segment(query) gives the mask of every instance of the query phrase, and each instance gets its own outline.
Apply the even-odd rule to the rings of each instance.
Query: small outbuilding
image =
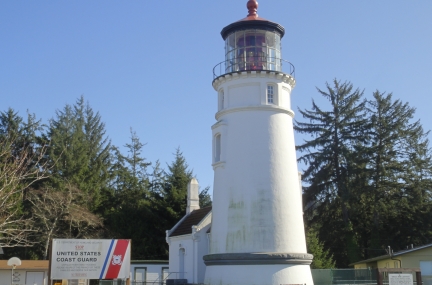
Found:
[[[412,246],[408,249],[396,252],[391,252],[387,255],[384,255],[357,262],[350,264],[350,266],[354,266],[355,269],[364,269],[371,268],[369,269],[380,268],[387,268],[391,269],[396,268],[420,268],[423,282],[424,285],[432,285],[432,243],[421,246],[416,247]]]
[[[169,272],[169,265],[168,260],[131,260],[131,265],[130,267],[131,273],[130,277],[132,284],[141,284],[150,283],[155,285],[162,284],[168,278]]]
[[[167,278],[168,280],[172,279],[181,280],[185,283],[204,283],[204,274],[206,267],[203,260],[203,256],[208,254],[209,246],[209,239],[208,235],[210,231],[211,219],[211,207],[206,207],[206,208],[194,210],[183,218],[172,230],[167,232],[167,241],[169,245],[169,264],[170,272]]]
[[[12,273],[12,267],[7,264],[7,260],[0,260],[0,284],[11,284],[11,280],[14,285],[43,285],[47,284],[48,276],[49,261],[45,260],[22,260],[21,265],[16,267],[13,271],[13,276]]]

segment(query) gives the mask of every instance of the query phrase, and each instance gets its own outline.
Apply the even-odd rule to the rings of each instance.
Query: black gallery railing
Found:
[[[216,78],[222,75],[235,72],[248,71],[276,71],[281,72],[295,76],[295,70],[294,65],[287,61],[279,58],[257,56],[255,57],[250,57],[244,58],[240,57],[223,61],[216,65],[213,69],[213,78]]]

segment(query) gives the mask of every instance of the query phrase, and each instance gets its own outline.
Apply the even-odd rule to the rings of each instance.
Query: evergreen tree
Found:
[[[107,187],[109,181],[110,153],[110,143],[105,135],[105,127],[98,112],[95,114],[89,104],[84,102],[83,96],[72,106],[66,105],[63,110],[56,112],[56,118],[51,119],[47,139],[52,143],[48,153],[53,175],[50,184],[56,188],[61,189],[64,184],[74,185],[89,197],[80,202],[86,203],[88,208],[93,211],[97,210],[101,202],[101,194],[104,188]]]
[[[23,118],[18,115],[18,112],[16,112],[12,109],[10,108],[5,112],[1,112],[0,115],[0,135],[3,136],[9,136],[18,137],[23,134],[23,130],[22,126],[23,122]]]
[[[376,91],[373,95],[374,99],[369,102],[369,111],[372,123],[369,151],[369,168],[371,176],[369,196],[372,198],[367,207],[373,209],[370,227],[372,234],[371,240],[375,243],[369,247],[385,247],[389,245],[396,249],[403,249],[409,243],[421,244],[429,241],[431,236],[427,234],[431,227],[429,210],[431,206],[430,194],[432,169],[430,149],[428,144],[427,135],[424,131],[419,121],[412,121],[416,110],[400,100],[392,100],[392,94],[386,94]],[[367,234],[362,237],[367,240]]]
[[[310,135],[314,138],[297,147],[298,150],[305,153],[298,159],[308,165],[303,175],[304,181],[309,184],[304,190],[306,203],[311,223],[326,224],[326,228],[320,229],[319,236],[332,251],[338,265],[347,264],[358,260],[358,245],[353,229],[351,213],[353,205],[351,187],[352,183],[351,176],[359,171],[356,166],[361,163],[352,163],[356,158],[357,147],[366,141],[365,130],[365,102],[362,97],[364,93],[357,89],[353,89],[352,83],[333,80],[333,87],[326,83],[327,91],[318,89],[319,93],[329,101],[331,107],[329,111],[322,110],[313,100],[311,110],[299,110],[300,114],[311,122],[307,123],[297,121],[294,127],[296,131]]]
[[[147,171],[147,167],[151,164],[146,162],[146,159],[141,155],[143,146],[135,132],[131,131],[131,142],[125,145],[129,155],[123,156],[118,149],[114,148],[114,157],[116,158],[112,168],[113,177],[113,195],[110,202],[104,204],[104,208],[108,209],[105,213],[105,225],[110,229],[110,235],[119,238],[127,238],[132,239],[134,250],[132,253],[132,258],[137,259],[144,259],[154,255],[154,249],[159,247],[154,245],[153,240],[154,231],[151,224],[158,218],[152,213],[150,206],[149,193],[149,181]]]
[[[13,142],[12,148],[11,150],[13,155],[19,156],[21,152],[29,152],[35,155],[42,146],[46,145],[42,143],[40,135],[44,129],[40,120],[36,120],[35,115],[28,113],[27,122],[12,109],[10,108],[5,112],[0,112],[0,136]],[[35,164],[30,163],[32,168]]]
[[[117,147],[112,147],[112,155],[113,160],[111,164],[111,186],[116,194],[126,191],[130,194],[132,193],[143,194],[147,195],[149,188],[149,178],[147,172],[147,167],[152,164],[148,162],[147,163],[145,158],[141,155],[144,144],[141,143],[136,133],[131,130],[131,142],[125,145],[127,149],[128,155],[124,156]]]
[[[210,189],[209,185],[199,192],[199,202],[200,208],[202,208],[212,206],[212,202],[210,194],[208,193]]]
[[[432,201],[431,197],[432,181],[432,159],[427,136],[419,121],[413,121],[414,109],[399,100],[392,100],[392,95],[376,91],[373,95],[373,99],[366,104],[358,90],[352,91],[352,85],[348,83],[341,84],[336,80],[333,89],[327,85],[328,92],[319,91],[330,101],[331,111],[324,111],[314,103],[312,110],[299,111],[310,123],[297,123],[295,127],[299,131],[310,135],[314,138],[298,147],[304,154],[300,159],[308,164],[304,177],[308,185],[304,188],[306,204],[305,214],[309,226],[317,229],[319,238],[334,257],[338,267],[344,267],[353,262],[383,254],[386,247],[390,245],[395,249],[403,249],[409,243],[422,244],[430,242],[432,230]]]
[[[318,238],[316,230],[311,228],[306,231],[307,252],[313,254],[313,260],[311,266],[312,269],[326,269],[335,268],[335,262],[333,258],[328,249],[324,249],[324,245]]]
[[[151,187],[152,191],[152,206],[158,218],[158,224],[154,223],[155,229],[155,244],[165,245],[156,253],[160,256],[167,256],[168,250],[165,240],[165,231],[172,228],[186,213],[187,199],[187,185],[193,176],[193,172],[189,168],[185,158],[179,148],[176,151],[174,161],[168,165],[168,172],[163,174],[158,164],[154,169],[154,173]]]
[[[146,159],[141,156],[142,148],[145,144],[141,143],[138,137],[135,132],[131,129],[131,143],[126,144],[129,154],[126,158],[126,161],[130,164],[131,172],[132,176],[136,177],[140,180],[143,181],[147,180],[147,173],[146,169],[151,163],[146,162]]]
[[[168,172],[166,175],[165,183],[163,191],[159,197],[160,204],[159,205],[160,213],[165,216],[168,227],[168,229],[176,224],[186,213],[187,199],[187,186],[193,176],[193,172],[190,170],[185,158],[179,148],[176,151],[174,161],[168,165]]]

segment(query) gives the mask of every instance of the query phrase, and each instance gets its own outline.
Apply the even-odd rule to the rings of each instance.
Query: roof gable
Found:
[[[368,259],[349,264],[350,266],[358,264],[366,263],[370,262],[377,261],[390,258],[391,257],[395,257],[410,253],[416,251],[432,247],[432,242],[431,244],[427,244],[422,246],[420,246],[413,248],[408,249],[399,251],[397,252],[393,252],[391,256],[387,254],[388,255],[384,255]]]
[[[188,234],[192,234],[192,226],[197,225],[211,212],[212,207],[205,207],[207,208],[198,209],[193,211],[187,216],[180,221],[169,235],[170,237],[175,236],[185,235]]]

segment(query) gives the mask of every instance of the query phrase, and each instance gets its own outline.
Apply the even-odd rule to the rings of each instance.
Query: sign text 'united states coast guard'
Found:
[[[53,239],[52,244],[51,267],[51,279],[105,279],[128,278],[130,273],[130,253],[131,251],[130,240],[107,240],[85,239]]]

